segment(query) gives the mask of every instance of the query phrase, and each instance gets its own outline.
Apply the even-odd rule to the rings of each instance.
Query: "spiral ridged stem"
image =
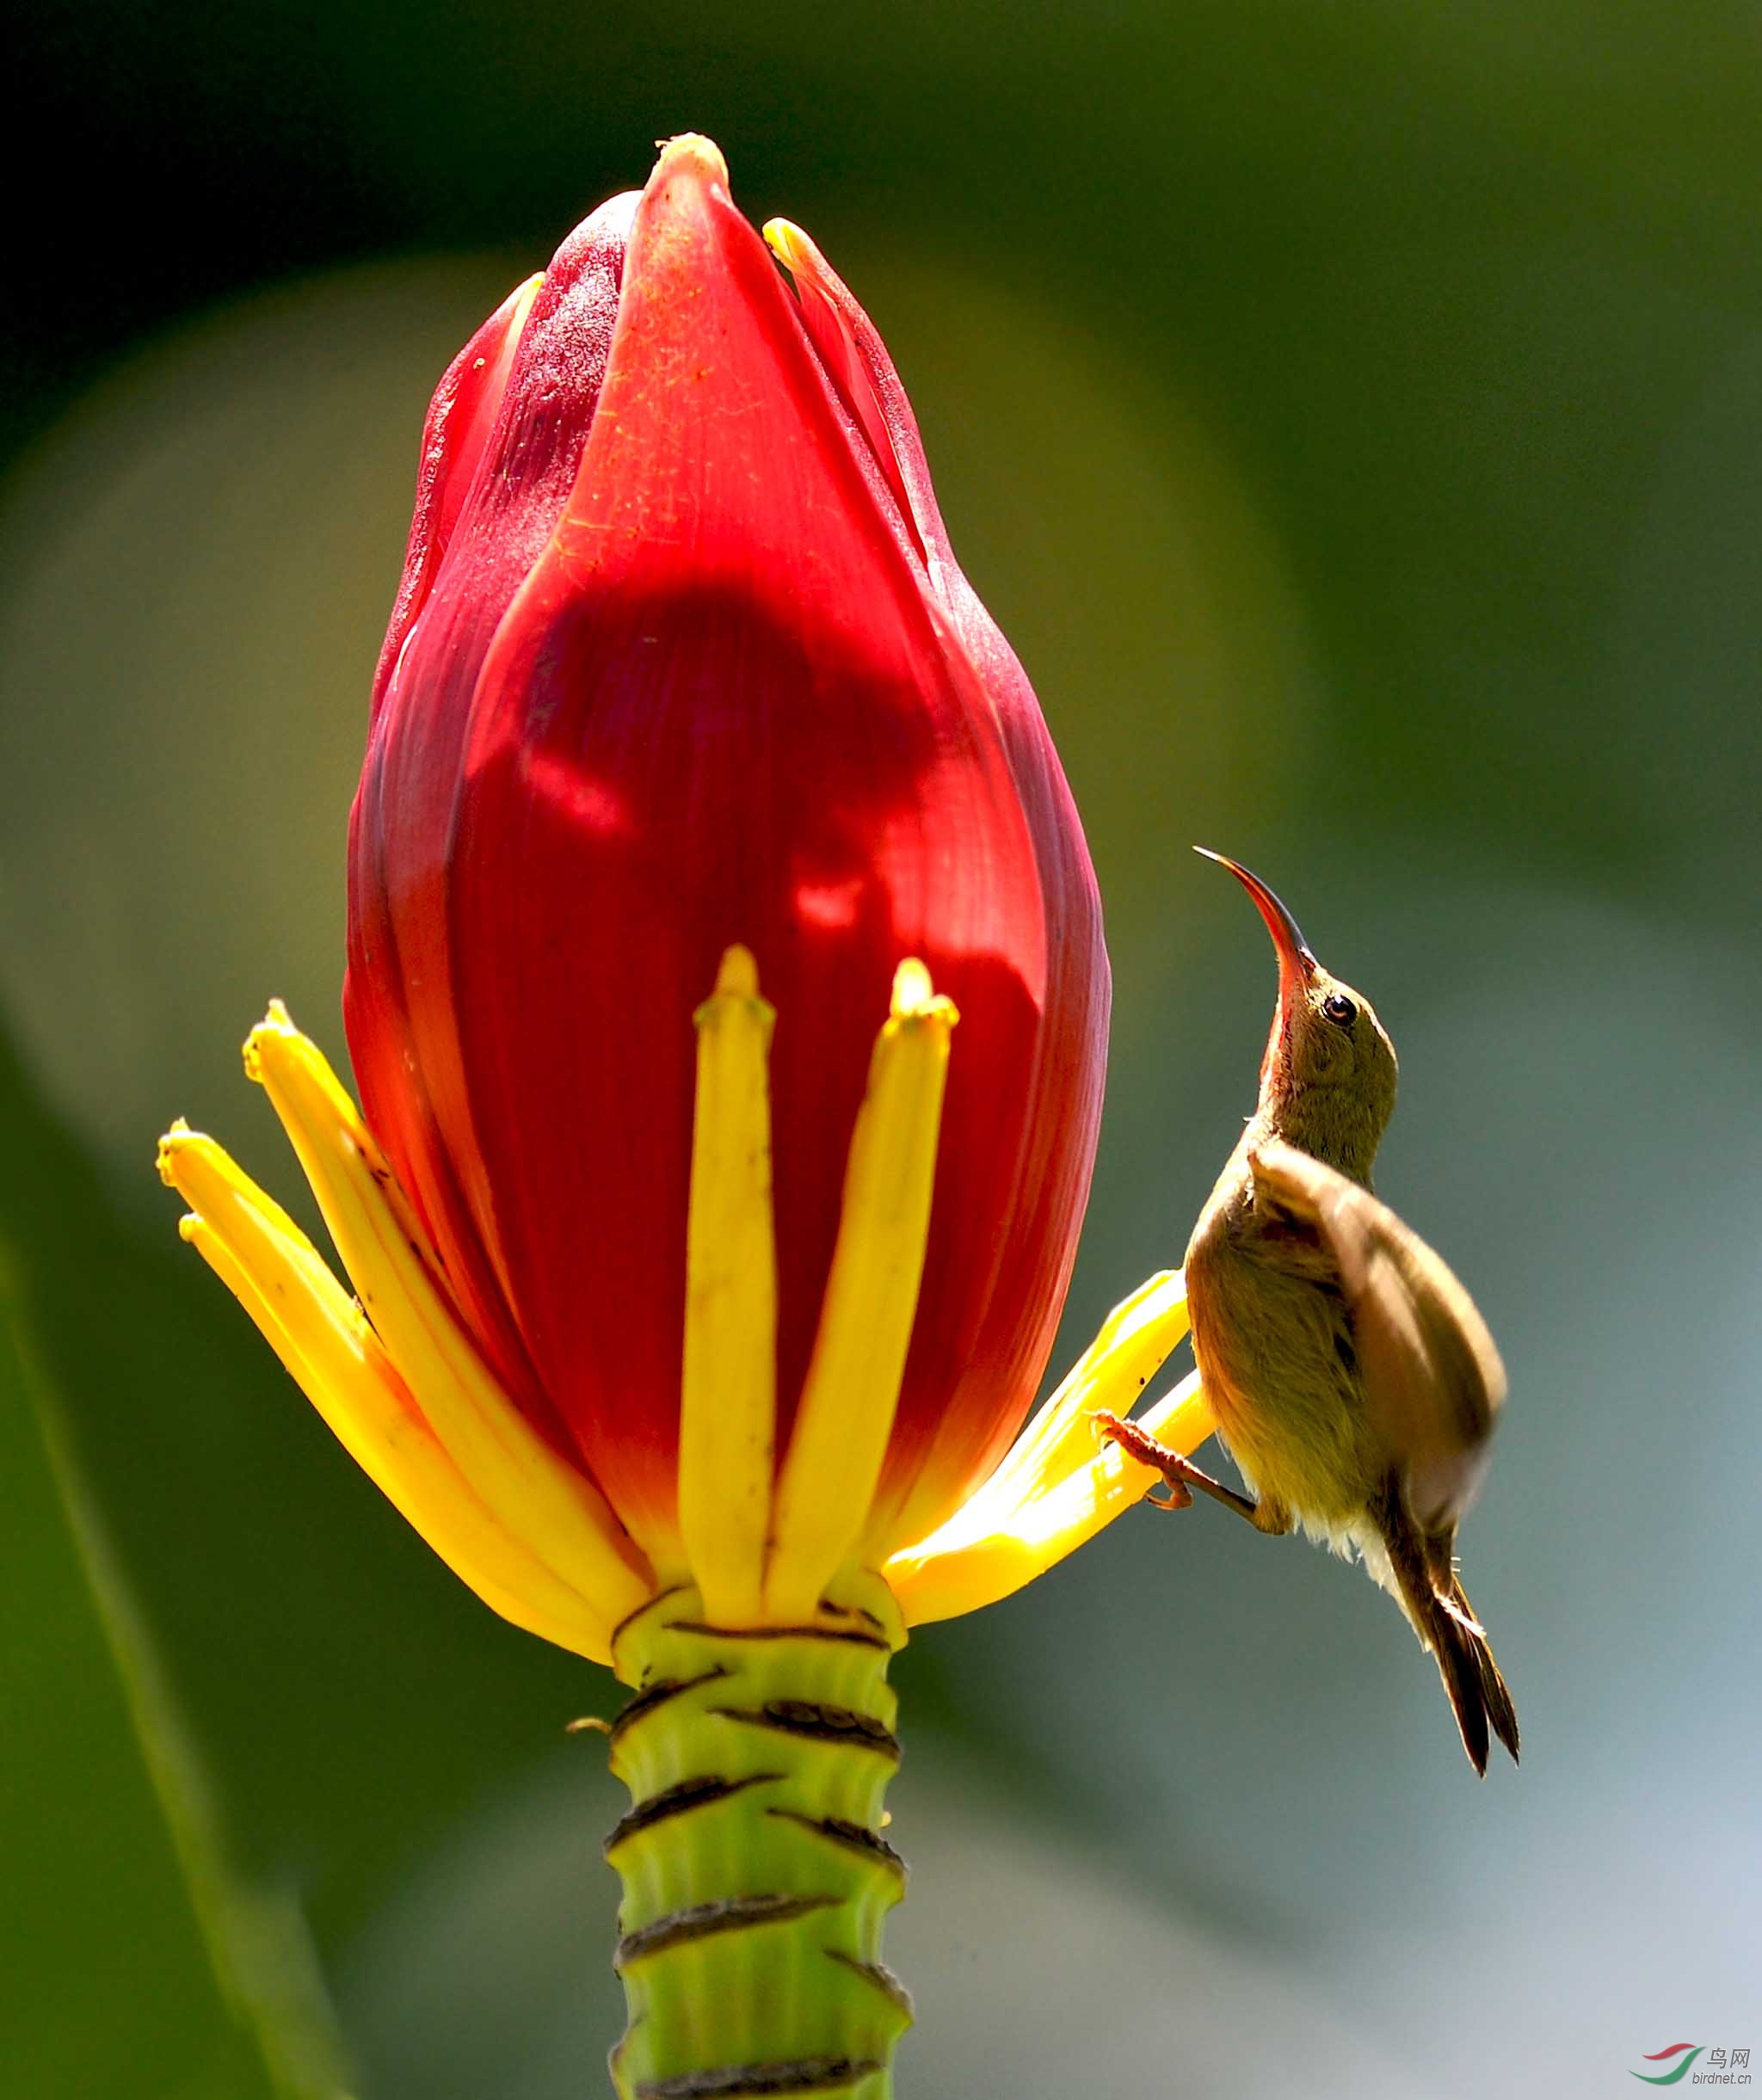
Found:
[[[879,1960],[884,1916],[903,1894],[905,1868],[881,1835],[884,1793],[900,1758],[886,1667],[901,1635],[890,1600],[877,1583],[875,1598],[820,1612],[812,1626],[732,1630],[704,1624],[697,1592],[682,1587],[656,1598],[617,1632],[616,1666],[637,1693],[611,1730],[612,1770],[629,1787],[633,1805],[607,1839],[606,1854],[624,1883],[616,1965],[625,1990],[629,2025],[611,2060],[619,2100],[732,2100],[735,2096],[823,2094],[890,2100],[892,2050],[911,2018],[909,1998]]]

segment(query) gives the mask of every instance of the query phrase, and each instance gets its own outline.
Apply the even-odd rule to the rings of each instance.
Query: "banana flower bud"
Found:
[[[404,585],[379,668],[365,773],[352,822],[348,1031],[366,1116],[439,1253],[472,1338],[533,1427],[593,1478],[651,1561],[677,1561],[679,1424],[695,1056],[690,1022],[731,945],[750,951],[778,1021],[770,1056],[776,1235],[776,1449],[788,1449],[833,1262],[848,1141],[896,965],[915,957],[962,1015],[915,1321],[874,1505],[885,1538],[927,1530],[995,1461],[1023,1416],[1049,1350],[1089,1179],[1101,1090],[1108,981],[1094,879],[1077,818],[1033,697],[1011,653],[950,563],[905,402],[876,339],[798,236],[778,235],[796,293],[730,200],[715,149],[687,139],[668,150],[645,192],[605,206],[465,348],[436,396]]]
[[[1087,1410],[1128,1407],[1186,1326],[1180,1277],[1160,1276],[1128,1302],[1007,1461],[1050,1350],[1089,1185],[1102,1089],[1110,984],[1094,879],[1078,818],[1027,680],[952,557],[910,410],[879,336],[806,236],[779,221],[761,238],[733,207],[717,150],[690,136],[666,148],[646,188],[605,205],[477,331],[442,379],[428,416],[406,567],[375,681],[366,765],[352,819],[346,1022],[361,1112],[279,1007],[252,1036],[247,1059],[286,1124],[359,1296],[351,1301],[298,1229],[207,1138],[175,1128],[161,1164],[193,1209],[184,1229],[241,1298],[342,1439],[438,1550],[499,1611],[646,1687],[729,1680],[735,1664],[691,1642],[787,1629],[886,1655],[910,1622],[972,1608],[1021,1584],[1143,1493],[1156,1475],[1092,1439]],[[842,1678],[781,1705],[864,1720],[870,1751],[891,1741],[884,1688]],[[1153,1426],[1188,1449],[1211,1426],[1187,1391]],[[820,1823],[878,1832],[878,1784]],[[619,1956],[628,1982],[665,1949],[639,1931]],[[651,1799],[681,1783],[662,1758]]]

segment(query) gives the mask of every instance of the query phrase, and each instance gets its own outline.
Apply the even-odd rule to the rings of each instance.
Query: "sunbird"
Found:
[[[1368,1000],[1322,968],[1290,912],[1266,883],[1226,856],[1198,848],[1241,880],[1266,924],[1278,956],[1278,1001],[1260,1074],[1259,1102],[1195,1225],[1184,1261],[1195,1359],[1223,1440],[1253,1496],[1235,1493],[1119,1417],[1098,1414],[1099,1432],[1163,1475],[1166,1509],[1190,1506],[1196,1487],[1275,1536],[1302,1527],[1345,1555],[1356,1551],[1374,1579],[1394,1596],[1439,1666],[1470,1763],[1484,1775],[1492,1731],[1517,1760],[1520,1738],[1512,1700],[1455,1567],[1457,1526],[1482,1480],[1506,1381],[1497,1348],[1471,1297],[1442,1259],[1371,1192],[1371,1165],[1395,1104],[1398,1060]]]

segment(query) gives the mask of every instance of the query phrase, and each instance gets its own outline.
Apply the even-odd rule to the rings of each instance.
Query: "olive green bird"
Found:
[[[1255,1499],[1227,1488],[1127,1421],[1100,1414],[1099,1431],[1164,1475],[1170,1507],[1187,1507],[1196,1487],[1275,1535],[1302,1526],[1345,1555],[1356,1550],[1377,1581],[1395,1596],[1439,1667],[1471,1764],[1484,1774],[1492,1731],[1517,1759],[1519,1732],[1512,1698],[1455,1569],[1457,1527],[1482,1478],[1506,1380],[1497,1349],[1470,1296],[1441,1259],[1371,1192],[1371,1164],[1395,1105],[1395,1052],[1367,1000],[1322,969],[1289,911],[1255,875],[1210,852],[1245,884],[1278,951],[1279,998],[1260,1071],[1259,1103],[1194,1228],[1185,1262],[1195,1358],[1221,1436]]]

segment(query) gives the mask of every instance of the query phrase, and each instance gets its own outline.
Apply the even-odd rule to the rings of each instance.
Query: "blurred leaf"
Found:
[[[214,1803],[95,1512],[75,1474],[55,1397],[46,1385],[18,1299],[16,1253],[0,1238],[0,1471],[7,1483],[7,1524],[0,1537],[0,1649],[6,1656],[8,1723],[0,1734],[0,1854],[7,1862],[0,2050],[11,2091],[178,2096],[180,2100],[315,2100],[339,2091],[336,2064],[298,1913],[243,1886],[229,1870]]]

